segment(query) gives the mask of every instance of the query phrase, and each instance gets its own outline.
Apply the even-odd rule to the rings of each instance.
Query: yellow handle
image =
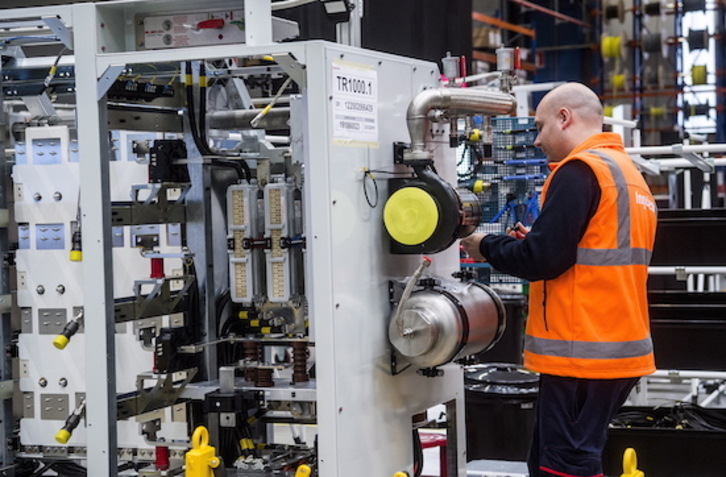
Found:
[[[311,468],[308,466],[303,464],[298,467],[295,474],[295,477],[309,477],[311,474]]]
[[[409,477],[409,474],[406,472],[396,472],[393,477]]]
[[[185,454],[185,477],[213,477],[214,474],[212,469],[216,468],[221,465],[221,460],[215,455],[216,451],[214,447],[208,445],[209,439],[209,431],[203,426],[199,426],[195,430],[192,436],[192,449]]]
[[[192,437],[192,448],[197,449],[202,448],[208,446],[209,438],[209,433],[207,428],[202,426],[198,426],[195,430]]]
[[[620,477],[644,477],[644,472],[637,470],[637,456],[636,452],[633,448],[629,448],[625,450],[623,458],[623,473]]]

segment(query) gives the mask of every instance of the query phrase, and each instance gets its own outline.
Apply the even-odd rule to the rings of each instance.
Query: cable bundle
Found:
[[[682,403],[670,408],[658,407],[646,410],[624,410],[618,413],[611,422],[611,426],[618,428],[645,428],[674,429],[678,430],[687,429],[712,432],[726,432],[726,415],[722,410],[708,409],[695,405]]]

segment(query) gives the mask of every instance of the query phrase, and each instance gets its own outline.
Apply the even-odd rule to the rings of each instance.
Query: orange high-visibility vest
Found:
[[[532,282],[530,288],[530,311],[526,329],[524,363],[527,368],[540,373],[590,379],[610,379],[643,376],[655,371],[652,340],[650,333],[646,284],[655,235],[657,216],[655,201],[646,183],[624,150],[619,136],[612,133],[600,133],[585,141],[556,166],[544,186],[542,197],[544,202],[549,184],[561,166],[572,160],[582,160],[593,170],[601,189],[599,205],[578,245],[576,264],[555,279]]]

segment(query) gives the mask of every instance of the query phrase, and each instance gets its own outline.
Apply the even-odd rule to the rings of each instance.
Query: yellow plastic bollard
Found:
[[[623,458],[623,473],[620,477],[643,477],[646,475],[641,471],[637,469],[637,457],[636,452],[633,448],[629,448],[625,450]]]
[[[295,474],[295,477],[309,477],[311,474],[311,468],[307,465],[303,464],[298,467]]]
[[[185,454],[185,477],[214,477],[213,469],[220,465],[220,459],[215,455],[216,449],[212,446],[208,446],[209,438],[209,433],[206,427],[200,426],[195,429],[192,438],[192,449]]]

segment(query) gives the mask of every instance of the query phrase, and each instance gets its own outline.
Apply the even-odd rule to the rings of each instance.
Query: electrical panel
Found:
[[[208,46],[232,44],[244,44],[248,42],[249,29],[244,8],[231,8],[229,9],[199,10],[184,12],[173,12],[161,14],[139,14],[136,18],[136,36],[138,48],[150,50],[182,48],[200,46]],[[299,33],[298,25],[294,22],[279,18],[272,18],[272,35],[275,41],[279,41],[297,37]],[[237,2],[236,7],[240,4],[245,2]]]

